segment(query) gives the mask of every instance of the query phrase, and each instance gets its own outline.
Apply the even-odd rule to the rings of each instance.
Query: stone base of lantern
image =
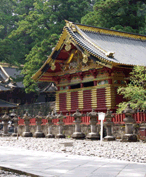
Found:
[[[75,132],[72,134],[72,138],[77,139],[85,139],[85,134],[81,132]]]
[[[65,135],[63,134],[58,134],[57,133],[56,138],[65,138]]]
[[[48,134],[47,133],[46,138],[55,138],[55,135],[53,134]]]
[[[122,139],[121,142],[137,142],[137,136],[132,134],[125,134]]]
[[[23,132],[22,136],[25,137],[32,137],[33,136],[31,132]]]
[[[16,137],[17,135],[17,133],[14,133],[10,136]]]
[[[99,140],[100,138],[100,136],[96,133],[89,133],[86,138],[92,140]]]
[[[2,133],[2,137],[6,137],[10,136],[10,134],[6,134]]]
[[[104,141],[115,141],[116,140],[114,136],[106,136],[105,138],[104,136]]]
[[[44,138],[45,136],[46,135],[42,132],[35,132],[34,137],[39,138]]]

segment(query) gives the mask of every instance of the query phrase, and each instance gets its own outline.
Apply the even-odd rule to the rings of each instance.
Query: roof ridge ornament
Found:
[[[110,58],[114,58],[114,56],[115,52],[109,51],[105,53],[106,56]]]
[[[77,32],[77,29],[75,24],[72,24],[74,23],[66,20],[65,19],[66,25],[67,27],[71,28],[73,32]]]

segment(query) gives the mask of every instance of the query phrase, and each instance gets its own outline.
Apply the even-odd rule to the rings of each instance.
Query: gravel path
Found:
[[[0,170],[0,177],[29,177],[31,176],[21,175],[17,173],[12,172],[3,170]]]
[[[107,142],[103,142],[101,146],[99,141],[78,140],[68,139],[57,139],[37,138],[26,138],[20,137],[19,137],[18,141],[16,137],[0,137],[0,146],[18,147],[19,148],[30,150],[50,152],[54,152],[65,153],[73,155],[94,156],[108,158],[112,158],[116,159],[129,161],[133,162],[146,163],[146,143],[141,142],[127,143],[118,141]],[[74,145],[65,147],[62,143],[66,143],[69,142]]]

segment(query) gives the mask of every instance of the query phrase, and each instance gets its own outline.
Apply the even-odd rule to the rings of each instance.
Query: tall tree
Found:
[[[80,22],[81,17],[85,15],[87,11],[86,12],[87,8],[91,5],[89,0],[82,1],[78,0],[48,0],[50,1],[42,0],[35,0],[34,6],[34,10],[30,10],[28,14],[23,15],[25,18],[18,22],[18,26],[17,30],[13,31],[11,35],[11,36],[15,37],[19,35],[20,35],[20,39],[23,39],[22,35],[23,36],[28,35],[33,42],[33,45],[30,51],[26,56],[26,62],[23,68],[23,69],[22,73],[25,75],[24,80],[24,84],[26,87],[26,92],[33,91],[36,89],[36,84],[32,81],[31,76],[37,71],[47,58],[50,53],[51,53],[52,49],[55,45],[56,44],[63,27],[65,23],[64,20],[68,20],[76,22]]]
[[[95,26],[108,28],[116,30],[131,32],[145,34],[146,30],[145,31],[146,24],[145,26],[146,16],[146,4],[145,0],[98,0],[96,4],[94,6],[93,11],[92,11],[87,14],[82,18],[81,23]]]
[[[142,66],[135,66],[132,72],[131,73],[129,85],[128,83],[126,87],[119,87],[118,92],[119,94],[124,95],[124,98],[126,98],[128,102],[123,102],[118,105],[119,107],[118,112],[120,112],[125,109],[126,106],[129,101],[132,108],[142,109],[146,109],[146,67]]]
[[[20,34],[19,32],[15,33],[14,31],[18,29],[19,23],[19,21],[25,18],[26,14],[28,14],[28,13],[30,9],[33,10],[33,6],[34,0],[25,0],[21,1],[11,0],[2,0],[0,8],[0,16],[1,20],[0,21],[0,39],[1,37],[0,44],[0,56],[1,56],[0,60],[8,63],[17,65],[20,64],[24,64],[25,60],[25,55],[29,53],[29,51],[31,48],[30,43],[31,45],[32,41],[31,36],[30,38],[28,34],[27,36],[23,33]]]
[[[12,42],[7,38],[10,33],[16,28],[15,22],[19,21],[18,20],[18,18],[14,13],[16,6],[16,1],[14,0],[1,0],[0,11],[0,61],[5,61],[10,62],[10,59],[9,54],[11,54],[12,50],[12,46],[11,48]]]

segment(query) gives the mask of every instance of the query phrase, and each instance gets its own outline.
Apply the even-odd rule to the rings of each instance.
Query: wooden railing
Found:
[[[133,114],[133,118],[135,119],[136,123],[139,123],[146,122],[146,113],[140,112]],[[123,119],[125,118],[125,114],[119,114],[113,113],[113,116],[112,121],[116,124],[124,124]],[[63,122],[66,124],[64,125],[70,125],[74,124],[74,117],[73,117],[69,115],[64,119],[63,118]],[[84,124],[89,125],[90,117],[86,116],[85,116],[83,117],[82,118],[82,124]],[[31,118],[33,119],[30,119],[30,125],[36,125],[36,123],[35,118]],[[20,118],[19,119],[19,120],[18,124],[20,125],[24,125],[24,120]],[[57,125],[58,119],[53,119],[52,122],[56,125]],[[42,120],[42,125],[45,125],[47,122],[47,120],[45,119]],[[96,123],[100,124],[100,121],[99,121],[97,116],[97,120],[98,122]]]

